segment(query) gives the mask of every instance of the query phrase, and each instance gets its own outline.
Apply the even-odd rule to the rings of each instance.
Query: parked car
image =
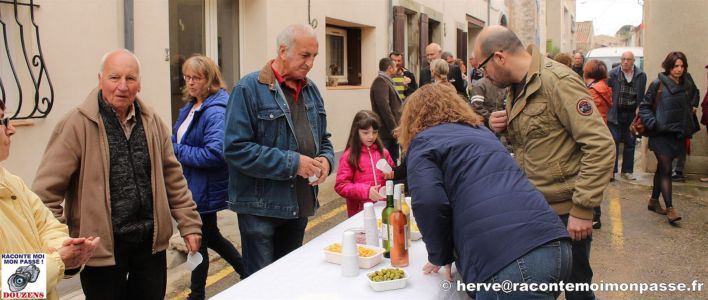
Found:
[[[614,63],[620,63],[621,54],[627,51],[631,51],[635,57],[635,65],[643,70],[644,57],[643,54],[643,47],[604,47],[590,50],[586,55],[586,61],[593,59],[597,59],[602,61],[606,64],[609,70]]]

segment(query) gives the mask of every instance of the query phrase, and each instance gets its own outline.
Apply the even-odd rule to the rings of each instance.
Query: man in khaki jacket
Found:
[[[58,219],[68,225],[71,236],[96,236],[102,239],[80,276],[84,294],[90,299],[164,299],[166,285],[166,251],[172,232],[172,218],[176,219],[178,228],[190,252],[198,252],[201,239],[201,221],[180,166],[173,153],[170,129],[149,106],[135,96],[140,90],[140,63],[129,50],[119,49],[106,54],[102,61],[98,87],[91,91],[84,103],[67,114],[56,126],[51,136],[32,188]]]
[[[500,88],[510,87],[506,110],[492,113],[490,117],[490,127],[497,132],[507,131],[517,162],[531,181],[542,193],[567,226],[570,235],[573,240],[573,270],[568,282],[592,282],[592,271],[589,261],[592,228],[593,208],[600,205],[604,191],[611,177],[615,154],[613,140],[584,85],[572,70],[550,59],[544,58],[534,46],[531,53],[527,52],[516,35],[505,27],[491,25],[480,33],[475,51],[476,56],[484,59],[479,67],[485,70],[487,78]],[[595,299],[592,292],[566,292],[566,299]]]

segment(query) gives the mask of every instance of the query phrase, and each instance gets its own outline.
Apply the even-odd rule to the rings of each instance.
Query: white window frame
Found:
[[[348,43],[347,32],[345,29],[327,26],[326,29],[326,35],[330,35],[343,37],[344,42],[343,45],[343,75],[335,76],[330,75],[329,65],[324,67],[326,68],[325,72],[328,78],[336,78],[338,83],[347,83],[348,79],[347,44]],[[327,51],[331,51],[328,48]]]

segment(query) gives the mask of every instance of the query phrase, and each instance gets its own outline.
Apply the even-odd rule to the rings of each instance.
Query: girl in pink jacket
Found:
[[[367,110],[362,110],[355,115],[352,125],[346,149],[340,159],[336,179],[335,190],[338,194],[346,199],[348,218],[363,210],[363,203],[368,202],[375,202],[385,197],[379,194],[379,188],[384,185],[386,180],[394,178],[394,171],[385,174],[380,170],[376,168],[376,163],[381,159],[385,159],[390,166],[395,166],[391,157],[379,138],[378,131],[381,125],[379,118],[374,112]]]

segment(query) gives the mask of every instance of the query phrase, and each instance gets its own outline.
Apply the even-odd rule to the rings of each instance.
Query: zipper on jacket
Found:
[[[373,155],[372,157],[370,146],[367,146],[368,153],[372,167],[372,170],[374,178],[374,184],[375,186],[378,185],[376,174],[376,167],[373,161]]]

